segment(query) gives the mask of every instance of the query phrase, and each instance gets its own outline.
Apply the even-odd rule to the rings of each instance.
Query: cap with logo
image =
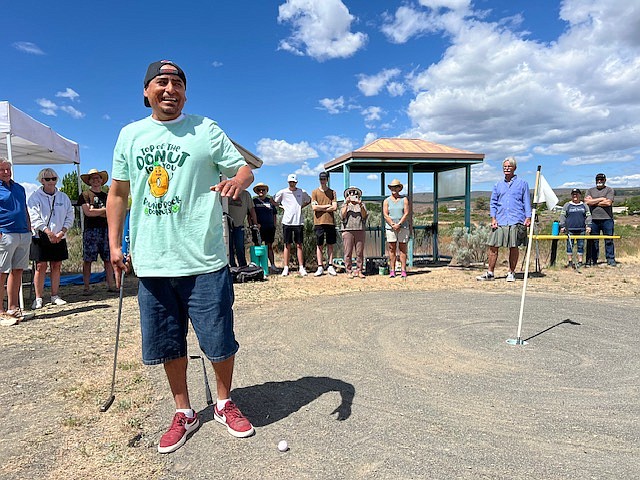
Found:
[[[169,60],[162,60],[151,63],[148,67],[144,80],[144,88],[146,89],[149,83],[156,77],[162,75],[177,75],[184,83],[186,88],[186,76],[183,70],[175,63]],[[144,103],[147,108],[151,106],[146,96],[144,98]]]
[[[289,174],[287,180],[289,182],[293,182],[297,183],[298,182],[297,175],[295,174]]]
[[[595,178],[597,180],[601,179],[605,179],[606,181],[606,175],[603,173],[598,173]]]
[[[581,190],[577,188],[575,188],[571,190],[571,195],[577,194],[580,195],[582,194]]]

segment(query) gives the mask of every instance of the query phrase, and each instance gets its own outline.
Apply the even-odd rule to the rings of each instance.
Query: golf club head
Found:
[[[100,407],[100,412],[104,412],[103,413],[107,411],[113,403],[115,399],[115,395],[111,395],[109,399],[102,405]]]

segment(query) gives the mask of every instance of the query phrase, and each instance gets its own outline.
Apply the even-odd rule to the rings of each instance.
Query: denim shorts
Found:
[[[226,267],[215,272],[191,276],[171,278],[161,277],[140,277],[139,282],[138,300],[140,309],[143,363],[151,366],[187,356],[187,345],[188,321],[190,320],[199,342],[200,349],[211,362],[219,362],[232,357],[237,351],[239,346],[235,338],[233,327],[233,312],[234,292],[229,269]]]

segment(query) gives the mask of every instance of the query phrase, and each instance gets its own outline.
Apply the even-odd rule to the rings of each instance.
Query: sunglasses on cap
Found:
[[[359,192],[356,190],[351,190],[347,192],[347,195],[350,196],[359,196]]]
[[[56,177],[43,177],[43,180],[46,181],[57,181],[58,178]]]

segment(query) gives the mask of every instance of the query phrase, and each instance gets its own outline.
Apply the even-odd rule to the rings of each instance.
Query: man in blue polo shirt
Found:
[[[0,288],[0,315],[3,325],[15,324],[23,318],[19,306],[19,292],[22,281],[22,271],[28,267],[31,238],[31,224],[26,204],[26,194],[24,188],[12,180],[12,165],[7,158],[0,157],[0,281],[3,286],[7,282],[8,309],[4,312],[4,288]]]
[[[518,247],[526,244],[526,230],[531,224],[531,203],[528,184],[525,180],[518,178],[515,174],[517,163],[515,157],[509,157],[504,160],[503,165],[504,180],[497,183],[493,189],[490,204],[491,226],[492,232],[487,243],[489,248],[488,257],[488,271],[481,276],[475,277],[480,281],[490,281],[495,279],[494,271],[498,256],[499,247],[509,247],[509,271],[506,278],[507,282],[515,282],[515,270],[519,256],[519,251]]]

